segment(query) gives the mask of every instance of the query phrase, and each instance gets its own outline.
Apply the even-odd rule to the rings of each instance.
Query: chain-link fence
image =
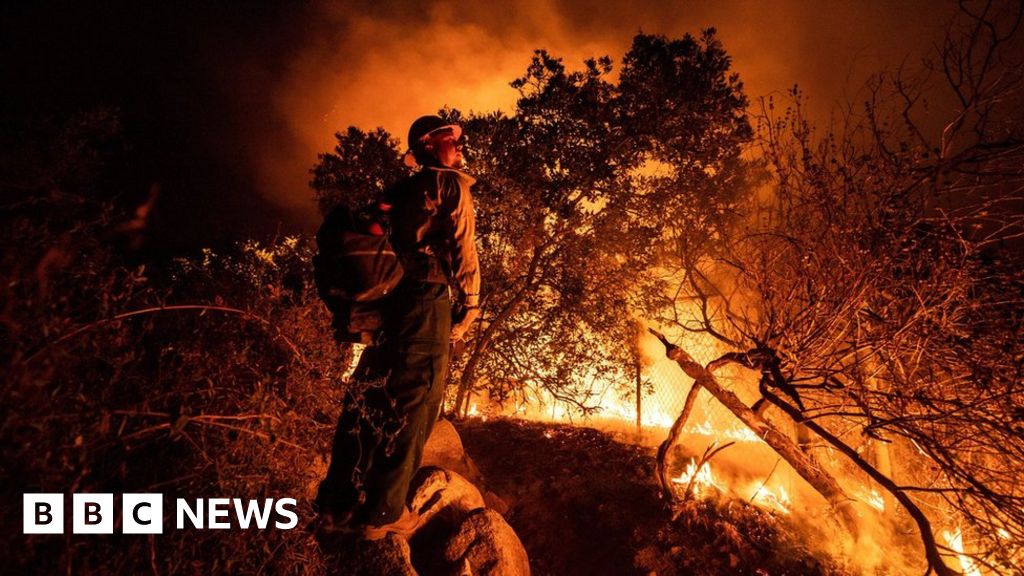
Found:
[[[663,346],[654,337],[646,337],[641,343],[641,349],[645,352],[648,362],[643,368],[642,377],[645,383],[640,403],[640,421],[642,430],[659,434],[671,425],[680,412],[693,383],[677,364],[666,357]],[[708,434],[715,432],[734,439],[740,439],[751,434],[728,409],[703,390],[698,396],[686,429],[690,432]],[[705,365],[725,352],[720,343],[710,336],[701,334],[687,334],[676,343],[700,363]],[[718,372],[718,379],[725,386],[733,390],[743,400],[753,402],[756,398],[756,377],[754,373],[737,367],[727,367]]]

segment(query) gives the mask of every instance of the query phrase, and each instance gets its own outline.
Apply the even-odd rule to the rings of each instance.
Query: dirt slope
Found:
[[[662,576],[736,574],[785,575],[844,574],[831,563],[813,559],[797,538],[775,516],[742,502],[708,500],[689,503],[673,522],[671,513],[660,500],[653,479],[654,451],[617,442],[603,432],[587,428],[510,420],[468,420],[457,425],[467,452],[485,476],[487,485],[510,505],[506,517],[518,534],[530,556],[534,575],[658,574]]]

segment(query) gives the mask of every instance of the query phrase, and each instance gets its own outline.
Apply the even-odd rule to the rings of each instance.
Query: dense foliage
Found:
[[[22,135],[39,137],[38,146],[29,148],[5,185],[0,242],[4,246],[2,274],[3,297],[0,351],[4,364],[0,409],[0,486],[11,513],[3,515],[0,573],[315,573],[323,560],[304,530],[269,530],[257,536],[244,530],[169,530],[157,539],[130,535],[21,537],[22,492],[165,493],[164,518],[173,527],[175,498],[232,497],[247,499],[299,497],[299,518],[311,518],[307,500],[326,467],[324,460],[340,399],[338,380],[348,361],[334,346],[307,270],[312,248],[295,237],[268,244],[246,242],[228,254],[207,253],[157,268],[129,262],[144,216],[119,186],[126,166],[117,114],[103,110],[26,126]]]
[[[664,287],[656,271],[659,252],[674,241],[691,241],[698,227],[705,241],[727,220],[744,189],[740,150],[753,133],[744,112],[747,102],[737,75],[729,73],[730,60],[711,29],[699,37],[676,39],[640,34],[624,58],[618,81],[611,81],[612,63],[608,58],[588,60],[582,70],[572,71],[550,54],[538,50],[525,74],[511,84],[521,94],[511,117],[499,113],[466,115],[452,109],[441,112],[464,124],[471,173],[480,180],[474,191],[483,276],[483,317],[455,371],[458,381],[456,411],[465,412],[472,392],[485,389],[492,400],[537,401],[536,392],[588,412],[596,408],[594,400],[610,382],[629,382],[636,360],[636,317],[664,305]],[[358,203],[381,186],[367,177],[379,164],[387,174],[397,172],[399,150],[382,129],[367,133],[352,128],[337,135],[338,146],[314,167],[312,184],[323,207],[338,201]],[[663,237],[667,223],[694,222],[685,239]]]

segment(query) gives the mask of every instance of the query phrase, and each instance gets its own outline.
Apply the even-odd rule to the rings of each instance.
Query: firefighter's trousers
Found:
[[[446,285],[403,280],[386,304],[383,320],[384,332],[380,345],[366,349],[348,387],[335,435],[329,471],[318,489],[317,504],[320,511],[342,516],[352,511],[352,522],[379,525],[390,523],[401,515],[412,477],[420,465],[424,445],[438,416],[442,402],[447,369],[451,318],[451,308]]]

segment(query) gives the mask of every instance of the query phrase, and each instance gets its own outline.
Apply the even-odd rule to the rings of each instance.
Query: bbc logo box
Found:
[[[72,534],[110,534],[114,533],[115,519],[114,495],[101,493],[89,494],[72,494]],[[65,528],[64,495],[52,493],[23,494],[23,533],[28,534],[62,534]],[[161,494],[124,494],[122,498],[121,530],[126,534],[161,534],[163,529],[163,498]]]
[[[23,494],[23,533],[28,534],[62,534],[64,529],[64,519],[63,515],[64,501],[64,495],[60,493]]]

